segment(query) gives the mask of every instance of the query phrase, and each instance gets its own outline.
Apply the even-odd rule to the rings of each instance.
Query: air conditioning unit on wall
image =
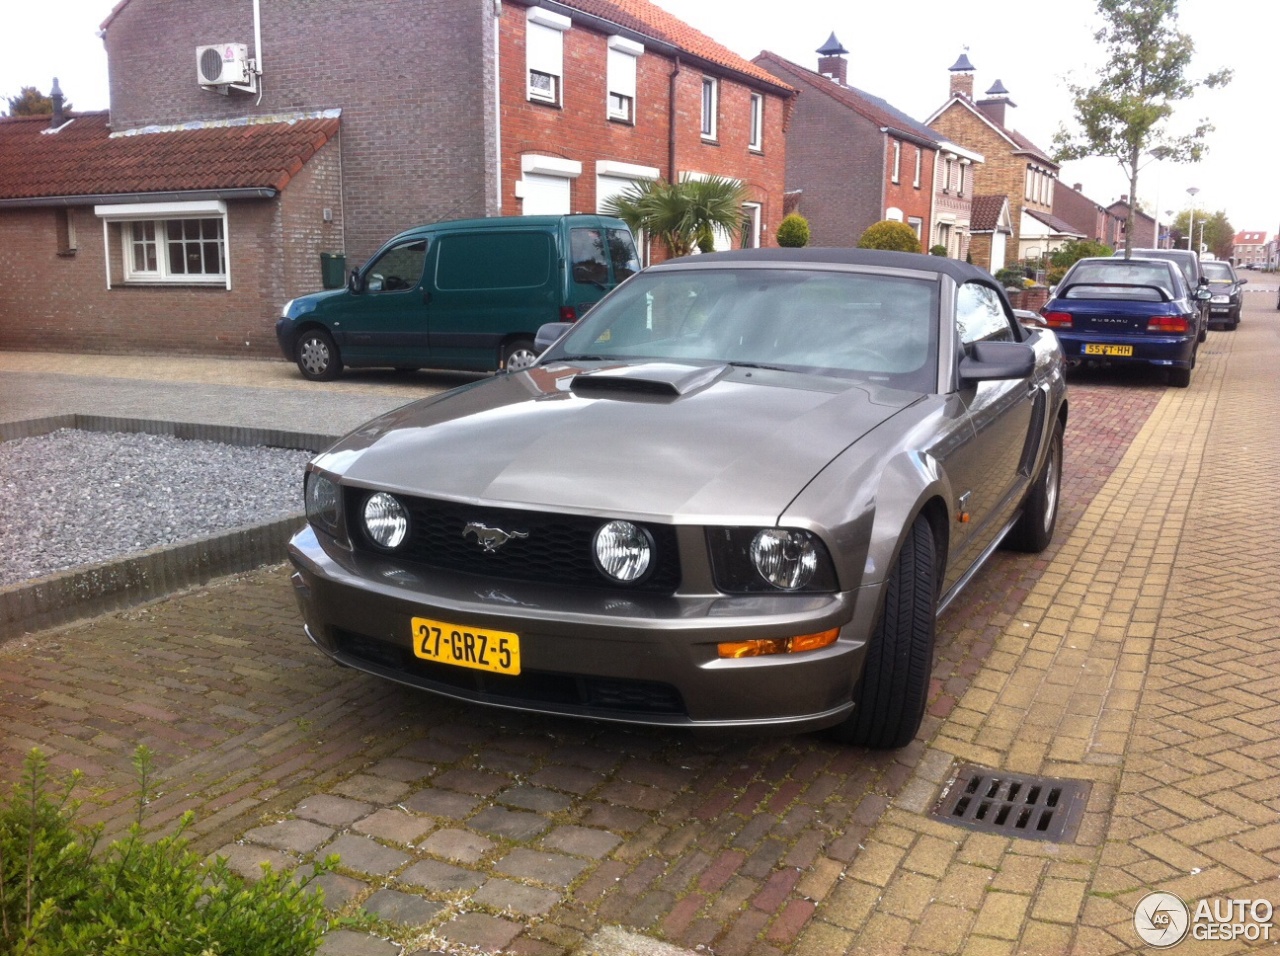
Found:
[[[201,86],[225,88],[229,86],[254,92],[256,77],[246,44],[234,43],[223,43],[196,47],[198,81]]]

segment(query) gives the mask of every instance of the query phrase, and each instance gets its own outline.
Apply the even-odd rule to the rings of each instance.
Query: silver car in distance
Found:
[[[290,541],[294,585],[310,640],[340,663],[454,699],[530,712],[672,727],[767,728],[795,733],[828,727],[842,741],[877,748],[905,746],[918,732],[929,687],[936,617],[1000,543],[1030,552],[1046,548],[1055,527],[1067,407],[1062,355],[1052,332],[1021,324],[991,274],[960,262],[926,255],[843,249],[746,250],[686,257],[646,269],[620,286],[577,323],[543,328],[547,348],[536,364],[402,407],[368,423],[314,458],[305,475],[307,526]]]

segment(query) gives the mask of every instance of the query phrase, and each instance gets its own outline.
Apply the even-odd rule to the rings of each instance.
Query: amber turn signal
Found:
[[[801,635],[789,638],[761,639],[736,642],[725,642],[718,645],[719,658],[742,658],[785,653],[794,653],[819,649],[833,644],[838,637],[839,629],[835,628],[818,633]]]

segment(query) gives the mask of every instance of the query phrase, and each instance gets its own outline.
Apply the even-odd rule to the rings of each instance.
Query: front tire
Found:
[[[325,381],[334,379],[342,372],[343,364],[339,351],[331,335],[325,330],[318,328],[312,328],[303,333],[298,340],[295,350],[295,356],[298,367],[305,378],[314,381]]]
[[[915,738],[923,719],[933,662],[937,599],[937,555],[931,525],[922,515],[914,521],[886,584],[884,605],[869,646],[862,675],[855,690],[855,711],[841,724],[831,729],[831,735],[841,742],[877,749],[893,749],[905,746]]]
[[[538,357],[534,342],[524,338],[511,341],[504,346],[502,354],[502,368],[511,371],[518,371],[532,366]]]
[[[1045,461],[1040,472],[1028,493],[1021,516],[1006,537],[1005,542],[1011,549],[1028,553],[1040,553],[1050,544],[1055,528],[1059,501],[1063,454],[1063,428],[1059,422],[1054,429]]]

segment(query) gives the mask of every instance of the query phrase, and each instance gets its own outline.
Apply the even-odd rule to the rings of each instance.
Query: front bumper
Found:
[[[353,668],[451,698],[523,711],[649,725],[719,728],[770,727],[794,733],[839,724],[854,709],[853,690],[863,666],[866,636],[872,632],[879,587],[815,595],[657,595],[579,590],[414,569],[346,551],[308,526],[289,542],[294,587],[309,638],[330,657]],[[522,669],[516,677],[419,659],[413,652],[411,618],[427,617],[480,629],[514,632],[519,636]],[[839,627],[842,633],[834,645],[813,652],[720,660],[718,642],[801,635]]]
[[[282,353],[286,360],[292,361],[296,358],[295,352],[297,337],[297,325],[294,320],[284,317],[278,317],[275,328],[277,341]]]

